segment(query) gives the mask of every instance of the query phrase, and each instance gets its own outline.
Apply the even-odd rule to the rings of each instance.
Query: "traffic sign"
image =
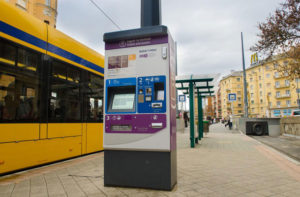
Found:
[[[229,93],[228,96],[228,101],[231,102],[236,101],[237,100],[236,95],[236,93]]]
[[[179,99],[178,97],[179,102],[185,102],[186,100],[186,99],[185,95],[179,95]]]

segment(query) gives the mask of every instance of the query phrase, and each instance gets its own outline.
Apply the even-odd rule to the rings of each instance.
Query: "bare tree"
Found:
[[[273,60],[278,65],[277,70],[283,74],[287,75],[292,79],[296,78],[300,78],[300,0],[286,0],[275,12],[266,19],[266,22],[259,23],[258,27],[260,32],[257,36],[259,37],[259,41],[251,48],[252,51],[259,52],[266,56],[267,61]],[[286,59],[285,63],[279,64],[278,60],[282,59]]]

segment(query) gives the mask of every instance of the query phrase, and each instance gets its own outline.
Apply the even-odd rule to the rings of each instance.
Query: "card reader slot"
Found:
[[[152,103],[152,108],[162,108],[162,103]]]

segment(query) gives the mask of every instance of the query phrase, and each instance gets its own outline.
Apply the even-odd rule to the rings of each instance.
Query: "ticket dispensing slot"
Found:
[[[152,128],[162,128],[163,127],[163,123],[153,123],[151,124]]]
[[[124,132],[128,131],[132,131],[132,125],[126,124],[128,125],[111,125],[111,129],[109,130],[114,131],[124,131]]]

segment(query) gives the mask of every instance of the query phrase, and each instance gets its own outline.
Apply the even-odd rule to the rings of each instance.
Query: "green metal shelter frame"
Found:
[[[176,84],[181,84],[181,87],[177,87],[177,90],[185,90],[184,94],[189,94],[190,114],[190,143],[191,148],[194,148],[196,143],[203,138],[203,117],[202,102],[202,98],[203,98],[207,96],[213,96],[214,91],[209,90],[213,88],[214,87],[209,85],[209,82],[213,81],[213,78],[208,78],[192,79],[191,75],[191,79],[188,79],[176,80]],[[190,110],[195,108],[194,107],[194,94],[197,94],[198,108],[198,138],[195,138],[194,117],[194,110]],[[207,85],[197,85],[198,82],[203,82]],[[204,90],[202,89],[207,89],[207,91],[201,91],[199,90]],[[188,84],[188,86],[184,86],[184,84]]]

